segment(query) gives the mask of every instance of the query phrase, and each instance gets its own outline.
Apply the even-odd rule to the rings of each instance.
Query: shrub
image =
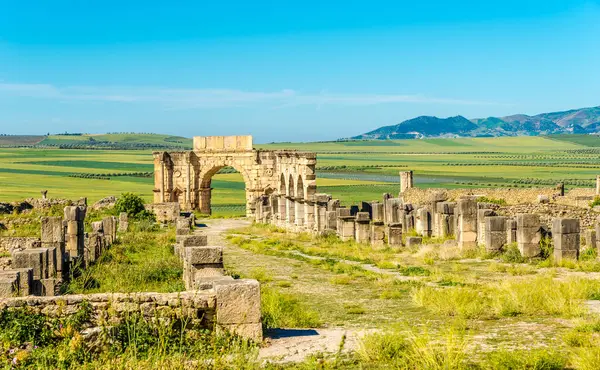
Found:
[[[593,200],[594,201],[590,202],[590,207],[592,207],[592,208],[596,206],[600,205],[600,197],[596,196]]]
[[[115,204],[114,210],[119,213],[125,212],[130,217],[138,219],[150,219],[154,217],[152,213],[145,210],[144,203],[141,197],[132,193],[123,193],[118,199]]]
[[[510,263],[523,263],[524,259],[521,254],[519,249],[517,243],[511,243],[506,247],[505,252],[501,254],[500,258],[503,262]]]

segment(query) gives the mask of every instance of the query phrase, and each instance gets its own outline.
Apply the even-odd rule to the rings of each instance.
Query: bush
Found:
[[[146,210],[145,211],[144,202],[142,198],[132,193],[123,193],[115,203],[115,211],[119,213],[127,213],[129,217],[141,220],[144,219],[153,219],[154,215],[150,212]]]

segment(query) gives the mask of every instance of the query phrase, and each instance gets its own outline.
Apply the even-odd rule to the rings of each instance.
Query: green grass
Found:
[[[109,249],[103,253],[96,263],[83,271],[82,275],[71,281],[64,291],[68,293],[82,294],[109,292],[137,292],[141,291],[160,292],[173,292],[185,290],[182,278],[182,262],[173,254],[174,230],[162,231],[141,231],[134,222],[130,227],[132,231],[120,235],[120,240]]]

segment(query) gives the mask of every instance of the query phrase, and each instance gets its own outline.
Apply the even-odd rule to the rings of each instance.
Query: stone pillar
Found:
[[[400,193],[402,193],[409,189],[413,187],[413,171],[401,171],[400,174]]]
[[[286,214],[287,202],[285,195],[279,195],[278,206],[279,211],[278,214],[278,224],[280,225],[285,224],[287,218]]]
[[[387,228],[388,241],[388,245],[390,246],[399,247],[403,245],[402,236],[402,225],[397,223],[395,224],[389,224]]]
[[[404,217],[404,219],[402,223],[403,227],[403,232],[407,233],[410,232],[415,229],[415,218],[413,214],[417,212],[412,212],[410,213],[406,213]]]
[[[325,229],[328,230],[337,230],[337,212],[335,211],[326,211],[326,222]]]
[[[596,248],[596,231],[593,229],[586,229],[584,232],[584,236],[585,244],[587,248]]]
[[[300,227],[304,226],[304,217],[305,213],[304,209],[305,203],[304,199],[301,199],[297,198],[295,202],[295,225]]]
[[[398,198],[391,198],[386,200],[385,207],[385,212],[384,221],[386,224],[397,223],[401,221],[399,220],[398,219],[398,212],[399,208],[401,205],[401,200]]]
[[[350,209],[345,207],[341,207],[336,209],[336,225],[335,229],[338,231],[338,235],[341,236],[342,226],[343,221],[342,220],[343,217],[351,217]]]
[[[256,280],[242,279],[236,280],[220,280],[214,283],[214,288],[216,295],[216,325],[217,333],[221,331],[235,334],[245,338],[250,339],[258,343],[262,342],[261,306],[260,285]]]
[[[368,212],[358,212],[355,219],[355,240],[359,243],[370,243],[370,220]]]
[[[127,232],[128,230],[128,214],[125,212],[121,212],[119,216],[119,222],[118,231],[121,232]]]
[[[184,281],[186,286],[186,290],[197,290],[202,282],[209,278],[219,277],[224,275],[222,246],[194,246],[184,248]]]
[[[539,215],[535,214],[516,214],[517,232],[517,241],[520,252],[522,256],[527,258],[534,257],[540,254],[541,226]]]
[[[81,257],[83,257],[85,245],[84,236],[85,238],[84,221],[86,213],[86,208],[75,206],[69,206],[64,208],[64,218],[67,225],[65,238],[66,242],[66,249],[71,259]]]
[[[596,178],[596,194],[597,196],[600,195],[600,176],[599,174]]]
[[[444,238],[454,234],[455,233],[454,226],[454,212],[456,203],[450,202],[441,202],[436,204],[436,211],[434,217],[437,218],[437,233],[435,236]]]
[[[373,221],[373,222],[380,223],[384,223],[384,207],[382,203],[378,202],[373,202],[370,204],[371,210],[371,217]]]
[[[198,191],[199,203],[199,207],[200,213],[208,215],[210,215],[212,211],[211,210],[211,194],[212,188],[208,187],[210,188],[199,188]]]
[[[328,194],[316,194],[316,200],[314,204],[315,214],[315,224],[316,222],[315,229],[318,231],[324,231],[327,227],[327,208],[330,197]]]
[[[499,252],[503,248],[506,243],[506,239],[507,235],[506,230],[506,217],[500,216],[485,217],[485,245],[486,251],[491,252]]]
[[[416,211],[415,224],[415,229],[417,233],[422,236],[429,237],[432,235],[431,224],[431,214],[427,208],[421,208]]]
[[[373,221],[371,225],[371,244],[375,246],[384,245],[385,235],[386,230],[385,226],[383,222],[375,222]]]
[[[473,198],[464,198],[457,201],[457,236],[459,248],[462,250],[476,247],[477,237],[477,201]]]
[[[578,219],[554,218],[552,224],[552,231],[554,246],[554,257],[555,261],[560,263],[564,259],[577,260],[579,256],[580,244],[580,220]]]
[[[44,248],[56,248],[56,269],[58,273],[58,276],[65,278],[68,271],[67,267],[68,265],[68,255],[65,248],[65,230],[63,220],[61,217],[43,217],[41,220],[41,246]]]
[[[338,219],[338,234],[340,238],[344,241],[355,240],[355,216],[339,216]]]
[[[296,216],[295,208],[295,204],[294,199],[290,196],[289,195],[286,199],[286,217],[287,215],[286,221],[287,225],[291,225],[295,224],[295,214]]]
[[[517,241],[517,223],[515,219],[507,219],[505,223],[506,227],[506,244],[510,244],[518,242]]]
[[[304,225],[307,230],[312,231],[315,229],[315,212],[314,214],[315,206],[315,202],[310,200],[305,200],[304,209]]]
[[[486,218],[497,215],[493,210],[489,209],[478,209],[477,214],[477,245],[482,247],[485,243],[485,234]]]

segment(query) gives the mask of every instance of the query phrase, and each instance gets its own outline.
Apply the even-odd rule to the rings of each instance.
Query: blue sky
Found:
[[[157,132],[187,136],[253,134],[256,142],[325,140],[347,137],[420,115],[452,116],[460,114],[470,118],[525,113],[529,114],[600,105],[600,1],[512,1],[350,1],[189,1],[20,1],[0,0],[0,133],[29,134],[64,132]]]

